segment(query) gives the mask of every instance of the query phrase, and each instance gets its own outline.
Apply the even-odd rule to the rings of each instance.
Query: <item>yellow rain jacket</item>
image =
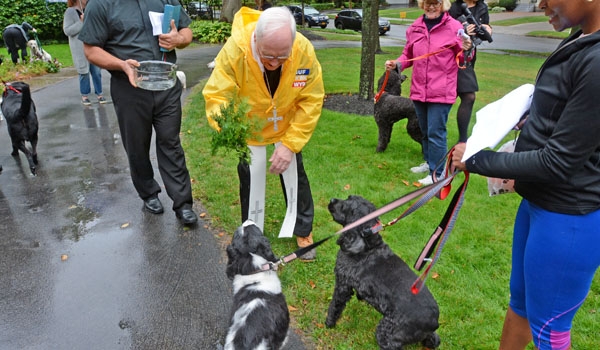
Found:
[[[261,12],[243,7],[235,14],[232,29],[232,34],[215,59],[215,68],[203,90],[206,106],[206,113],[210,126],[219,131],[218,124],[210,117],[220,113],[220,106],[227,103],[234,97],[247,98],[250,108],[249,115],[263,119],[264,125],[259,139],[247,140],[248,144],[254,146],[272,144],[279,141],[295,153],[300,152],[312,135],[321,113],[324,95],[321,66],[316,57],[312,43],[301,34],[297,32],[290,56],[282,65],[279,85],[272,99],[258,62],[253,56],[251,44],[255,27]],[[283,118],[276,121],[277,129],[273,120],[273,106],[276,107],[277,117]]]

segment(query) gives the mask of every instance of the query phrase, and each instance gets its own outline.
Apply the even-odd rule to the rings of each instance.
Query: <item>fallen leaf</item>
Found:
[[[125,223],[120,226],[121,229],[125,229],[125,228],[129,227],[130,223]]]
[[[310,279],[309,283],[312,289],[315,289],[316,288],[316,284],[311,280]]]
[[[410,184],[410,182],[406,180],[402,180],[403,183],[407,186],[411,185]]]
[[[71,207],[70,205],[68,209],[73,209],[77,208],[77,205],[71,205]]]
[[[344,190],[349,190],[351,188],[350,184],[346,184],[344,187]]]
[[[203,212],[199,214],[200,218],[205,218],[206,217],[206,213],[204,212]]]
[[[413,186],[417,187],[421,187],[423,185],[417,181],[418,182],[413,182]]]
[[[288,311],[293,312],[298,310],[297,308],[291,305],[288,305]]]
[[[436,272],[434,272],[431,277],[434,279],[436,279],[440,277],[440,275]]]
[[[68,255],[64,254],[62,254],[61,257],[61,261],[66,261],[68,259]]]

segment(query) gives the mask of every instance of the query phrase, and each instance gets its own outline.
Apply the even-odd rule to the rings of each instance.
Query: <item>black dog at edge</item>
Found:
[[[10,83],[5,83],[5,88],[1,105],[2,112],[7,122],[8,131],[12,144],[12,150],[11,155],[17,157],[19,150],[24,153],[28,161],[30,170],[33,175],[36,175],[36,167],[38,163],[37,154],[38,130],[38,121],[35,104],[32,99],[29,85],[24,82],[14,82]],[[30,141],[31,151],[26,146],[25,141]]]
[[[388,77],[388,80],[384,88],[384,92],[374,106],[374,118],[378,128],[378,144],[375,152],[382,152],[386,150],[391,139],[394,124],[403,119],[407,119],[406,130],[410,137],[420,145],[423,137],[417,118],[413,102],[408,98],[401,96],[401,84],[407,79],[406,75],[402,75],[396,70],[391,70]],[[378,91],[380,91],[384,81],[386,72],[378,79]]]
[[[328,328],[334,327],[348,302],[356,291],[358,300],[364,300],[383,315],[377,327],[376,336],[380,349],[389,350],[400,350],[406,345],[419,343],[430,349],[437,348],[440,344],[440,339],[437,333],[439,313],[438,304],[425,285],[418,294],[411,293],[411,286],[418,277],[401,258],[392,251],[377,232],[381,224],[377,218],[341,234],[337,242],[340,247],[335,264],[335,287],[333,297],[327,313],[326,324]],[[349,196],[347,200],[331,199],[328,208],[335,222],[345,226],[376,210],[374,205],[360,196]]]
[[[226,268],[226,275],[233,280],[233,302],[228,332],[226,336],[224,350],[264,349],[277,350],[282,348],[286,342],[290,319],[286,301],[276,271],[271,270],[260,272],[261,266],[278,260],[272,252],[269,241],[252,221],[248,220],[238,228],[234,234],[231,244],[227,248],[228,262]]]

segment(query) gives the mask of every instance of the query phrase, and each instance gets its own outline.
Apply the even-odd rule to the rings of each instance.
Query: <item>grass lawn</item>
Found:
[[[486,178],[475,175],[470,182],[465,201],[453,231],[427,284],[440,306],[440,323],[441,349],[497,349],[508,298],[512,225],[519,198],[515,193],[492,197],[488,195]],[[412,184],[423,174],[412,174],[408,168],[421,163],[420,147],[406,135],[404,122],[397,122],[392,140],[386,152],[376,154],[377,130],[373,118],[324,110],[312,139],[303,151],[306,170],[310,179],[315,205],[314,237],[321,239],[339,230],[326,209],[331,197],[344,198],[351,194],[361,195],[380,207],[415,189]],[[336,328],[327,330],[324,323],[334,284],[333,270],[338,247],[333,239],[318,248],[318,260],[310,264],[295,261],[282,268],[279,273],[295,325],[318,349],[377,349],[374,333],[381,316],[365,303],[353,299],[347,306]],[[182,137],[193,182],[194,195],[207,210],[207,220],[224,235],[230,235],[239,224],[238,181],[236,171],[237,161],[232,154],[210,155],[211,129],[207,126],[202,93],[203,81],[191,93],[185,106]],[[475,106],[475,111],[524,83],[533,83],[538,69],[543,61],[543,57],[522,55],[499,55],[480,53],[476,62],[480,87]],[[411,266],[432,232],[440,221],[449,201],[434,199],[412,215],[385,229],[381,234],[390,247]],[[359,84],[360,47],[316,50],[322,66],[326,93],[357,93]],[[573,349],[592,349],[598,346],[598,310],[600,306],[600,278],[596,277],[589,296],[575,319],[573,338]],[[286,211],[277,177],[268,176],[265,234],[270,238],[276,255],[287,255],[296,249],[295,239],[280,239],[276,236]],[[376,80],[382,73],[385,59],[399,57],[402,47],[384,47],[385,54],[376,56]],[[448,122],[448,143],[452,144],[458,140],[454,106]],[[400,208],[381,217],[383,222],[389,222],[406,208]],[[406,82],[403,90],[407,96],[409,86]],[[421,349],[412,345],[408,350]]]

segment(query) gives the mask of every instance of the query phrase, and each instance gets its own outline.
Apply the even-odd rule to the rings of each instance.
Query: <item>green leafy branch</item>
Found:
[[[213,130],[211,142],[211,152],[214,157],[220,148],[224,148],[225,153],[233,151],[240,160],[250,163],[250,151],[247,145],[247,140],[251,137],[256,137],[257,133],[262,129],[262,121],[255,117],[247,116],[250,108],[246,100],[232,99],[227,103],[222,105],[220,109],[220,114],[213,114],[211,117],[215,120],[219,127],[220,131]]]

